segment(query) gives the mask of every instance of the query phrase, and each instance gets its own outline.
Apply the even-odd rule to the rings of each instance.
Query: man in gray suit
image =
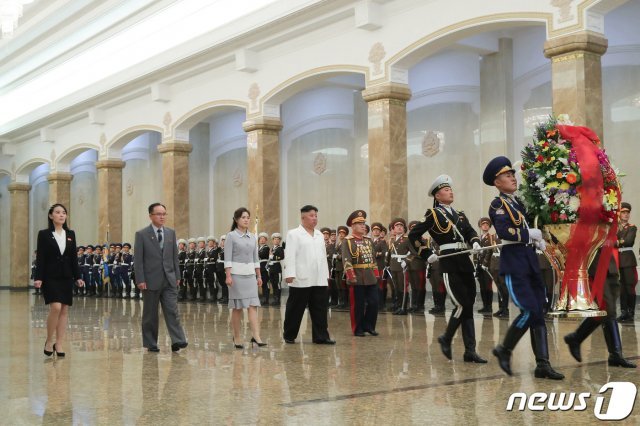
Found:
[[[143,291],[142,333],[143,345],[150,352],[160,352],[157,346],[158,334],[158,302],[162,307],[165,321],[172,343],[171,348],[174,353],[188,346],[183,328],[180,324],[177,306],[178,286],[181,278],[179,265],[175,231],[164,226],[166,215],[166,207],[158,202],[150,205],[148,209],[151,225],[136,232],[134,250],[135,255],[134,270],[137,287]]]

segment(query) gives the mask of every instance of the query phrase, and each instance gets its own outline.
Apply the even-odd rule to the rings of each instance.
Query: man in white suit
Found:
[[[318,221],[317,217],[318,209],[310,204],[301,208],[301,225],[297,228],[288,231],[286,239],[284,276],[289,288],[289,295],[286,306],[283,337],[286,343],[294,344],[298,334],[304,311],[308,307],[312,325],[312,341],[317,344],[336,344],[329,336],[327,321],[328,301],[328,281],[329,277],[324,236],[320,231],[315,229]]]
[[[160,352],[157,345],[158,335],[158,303],[162,306],[165,321],[172,343],[171,348],[174,353],[187,346],[185,334],[180,322],[177,305],[178,287],[181,278],[179,265],[175,231],[164,226],[166,215],[166,207],[158,202],[149,206],[148,210],[151,224],[135,233],[134,253],[136,257],[134,265],[135,276],[137,287],[143,291],[143,298],[142,329],[143,345],[150,352]]]

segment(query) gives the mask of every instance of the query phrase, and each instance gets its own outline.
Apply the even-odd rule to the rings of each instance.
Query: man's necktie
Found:
[[[158,229],[157,231],[159,244],[160,244],[161,249],[163,249],[163,238],[161,229]]]

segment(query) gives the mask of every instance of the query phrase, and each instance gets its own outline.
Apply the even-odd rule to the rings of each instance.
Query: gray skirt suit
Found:
[[[251,233],[242,233],[237,229],[228,233],[226,237],[224,249],[224,268],[231,268],[231,274],[233,285],[229,287],[229,308],[234,309],[248,308],[250,306],[261,306],[258,293],[257,279],[255,270],[260,268],[258,253],[257,241],[255,235]]]

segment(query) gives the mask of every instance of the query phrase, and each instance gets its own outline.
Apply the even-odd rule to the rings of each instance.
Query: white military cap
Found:
[[[281,238],[281,234],[276,232],[277,233],[273,233],[271,236],[272,239],[276,238],[280,238],[281,240],[282,236]]]
[[[178,244],[185,244],[186,246],[187,242],[185,239],[179,239],[178,242]]]
[[[450,176],[446,175],[442,175],[438,176],[434,181],[429,189],[429,195],[433,197],[437,191],[443,188],[447,187],[451,187],[453,182]]]
[[[221,241],[226,239],[226,235],[222,235],[220,238]]]
[[[269,235],[265,232],[261,232],[260,234],[259,232],[258,238],[264,237],[268,239],[269,237]]]
[[[199,237],[197,240],[198,243],[202,242],[206,242],[206,239],[203,237]]]
[[[213,241],[217,242],[216,238],[213,236],[208,236],[207,238],[207,242],[209,241]]]
[[[196,239],[194,238],[189,238],[188,241],[189,245],[191,243],[196,243]]]

